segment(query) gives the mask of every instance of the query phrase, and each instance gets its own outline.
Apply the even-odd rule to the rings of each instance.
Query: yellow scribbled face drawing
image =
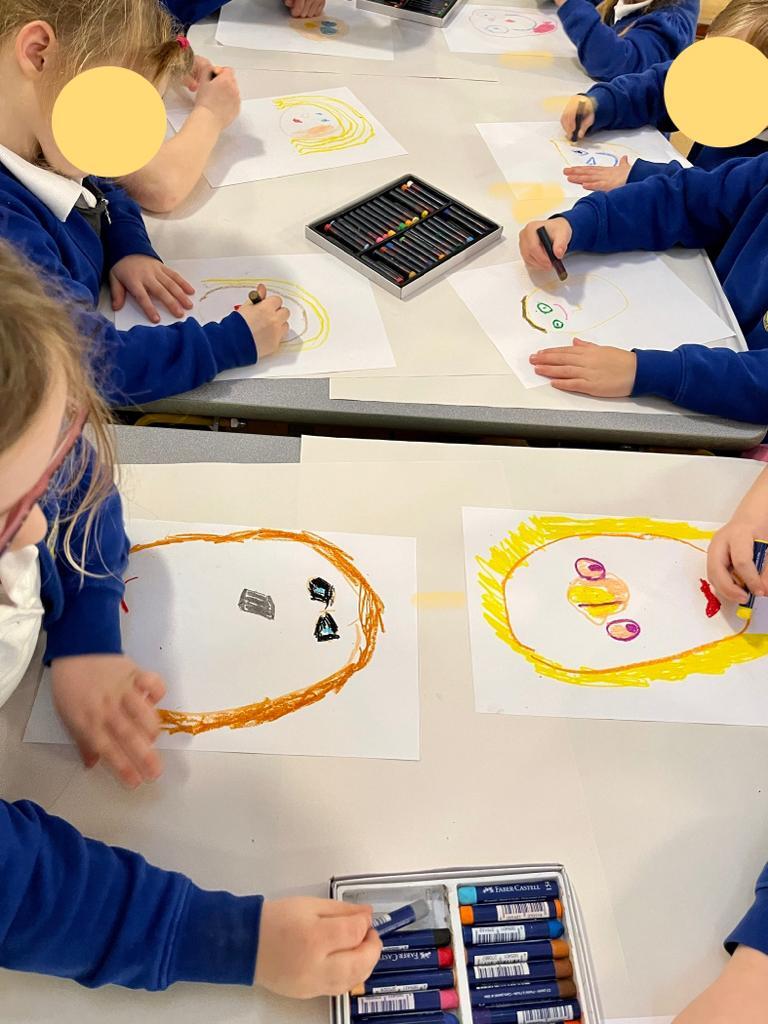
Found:
[[[280,348],[286,351],[308,351],[323,347],[330,334],[330,316],[318,298],[302,287],[292,282],[278,279],[253,277],[234,279],[204,279],[203,284],[206,289],[199,300],[200,308],[213,295],[220,296],[229,292],[232,298],[233,308],[242,301],[244,292],[263,283],[268,292],[279,295],[289,312],[289,333]]]
[[[612,167],[617,166],[622,157],[626,156],[632,160],[636,159],[638,154],[625,146],[608,143],[571,142],[565,139],[552,139],[552,143],[562,158],[565,166],[581,166]]]
[[[553,335],[587,334],[623,313],[629,304],[624,292],[609,280],[597,274],[569,276],[567,282],[554,282],[546,287],[535,288],[521,299],[522,318],[529,327],[542,333]]]
[[[375,130],[366,116],[346,102],[333,97],[305,95],[273,99],[276,108],[281,111],[280,127],[300,155],[332,152],[364,145],[375,137]]]
[[[686,523],[637,518],[578,519],[562,516],[533,516],[509,534],[485,556],[478,559],[484,618],[499,639],[534,666],[539,675],[575,685],[610,687],[649,687],[658,682],[676,682],[693,675],[721,675],[733,666],[768,655],[768,636],[746,634],[747,624],[731,610],[722,607],[706,581],[706,548],[712,534]]]

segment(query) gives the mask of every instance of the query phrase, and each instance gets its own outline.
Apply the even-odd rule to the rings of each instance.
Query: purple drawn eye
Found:
[[[640,635],[641,629],[639,625],[636,621],[629,619],[620,619],[613,621],[606,626],[606,630],[609,636],[614,639],[619,641],[626,642],[633,640]]]
[[[576,560],[575,565],[576,572],[581,578],[592,581],[604,579],[606,575],[606,570],[604,565],[600,562],[594,559],[583,557]]]

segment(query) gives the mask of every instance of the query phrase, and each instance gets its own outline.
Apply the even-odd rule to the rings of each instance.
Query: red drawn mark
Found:
[[[121,600],[121,608],[124,613],[129,614],[129,608],[126,602],[124,596]],[[138,576],[134,576],[124,580],[125,585],[139,578]]]
[[[721,610],[721,602],[712,590],[708,581],[704,579],[700,579],[700,589],[707,601],[706,608],[706,615],[709,619],[713,617]]]
[[[548,21],[550,22],[543,22],[535,26],[533,30],[534,34],[542,34],[550,32],[555,30],[556,26],[554,22]]]

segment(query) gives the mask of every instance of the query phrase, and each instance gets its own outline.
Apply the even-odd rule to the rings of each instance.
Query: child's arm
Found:
[[[627,156],[623,156],[615,167],[586,166],[580,165],[565,168],[563,173],[570,182],[577,184],[590,191],[611,191],[624,185],[638,182],[657,175],[673,176],[683,170],[683,165],[677,161],[671,161],[667,163],[656,163],[638,158],[631,165]]]
[[[768,469],[765,468],[742,500],[730,520],[714,536],[708,548],[707,573],[710,581],[722,596],[732,601],[743,602],[749,597],[747,591],[758,596],[765,596],[768,592],[768,569],[762,580],[754,564],[754,540],[768,540]]]
[[[276,993],[301,998],[341,994],[368,978],[380,955],[381,942],[371,928],[371,907],[307,898],[264,902],[261,896],[239,897],[223,891],[204,891],[183,875],[154,867],[135,853],[83,837],[73,827],[27,801],[11,804],[0,800],[0,876],[3,880],[3,898],[0,902],[0,967],[70,978],[89,988],[112,983],[134,989],[162,990],[178,981],[241,985],[258,984]]]
[[[573,43],[577,46],[579,59],[589,75],[598,80],[611,80],[619,76],[641,72],[654,65],[672,59],[694,40],[696,27],[696,14],[691,3],[644,16],[622,35],[603,22],[598,11],[588,0],[555,0],[564,29]]]
[[[144,208],[155,213],[169,213],[185,200],[198,182],[221,133],[238,115],[240,108],[240,94],[234,71],[230,68],[214,69],[212,64],[199,56],[196,60],[196,70],[199,74],[199,84],[195,91],[195,105],[179,132],[163,143],[159,152],[144,168],[123,179],[121,183],[132,197]]]

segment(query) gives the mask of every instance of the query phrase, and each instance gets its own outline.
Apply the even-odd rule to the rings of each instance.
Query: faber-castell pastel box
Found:
[[[350,266],[387,291],[402,299],[409,298],[495,243],[502,235],[502,226],[414,174],[406,174],[309,224],[306,229],[306,237]]]
[[[480,1019],[488,1012],[472,1006],[478,991],[470,981],[470,969],[465,966],[468,953],[483,953],[483,944],[464,943],[464,931],[471,931],[462,920],[462,902],[466,902],[466,889],[459,897],[460,889],[475,887],[480,895],[474,909],[482,907],[482,887],[513,887],[523,893],[514,900],[527,899],[526,890],[533,882],[550,883],[558,898],[549,902],[558,904],[561,939],[567,942],[572,982],[577,991],[572,999],[561,998],[558,1002],[578,1004],[580,1024],[601,1024],[603,1019],[584,922],[573,885],[563,865],[554,863],[505,866],[453,868],[410,873],[343,876],[331,880],[330,895],[342,901],[371,904],[376,912],[390,912],[396,908],[422,900],[429,905],[429,915],[403,930],[391,933],[385,941],[395,948],[397,939],[406,943],[410,930],[450,929],[458,1006],[448,1011],[462,1024],[473,1024],[473,1018]],[[330,1024],[356,1024],[349,994],[331,999]],[[536,1024],[556,1023],[577,1018],[537,1016],[533,1011],[545,1012],[547,999],[525,1008],[521,1003],[517,1009],[531,1016],[521,1015],[520,1019]],[[409,1000],[401,996],[394,999],[392,1012],[365,1018],[366,1024],[378,1020],[384,1024],[395,1014],[411,1011],[399,1009]],[[500,923],[488,927],[503,930],[510,926]],[[519,920],[528,927],[535,922]],[[509,983],[519,985],[524,978]],[[490,986],[506,983],[488,982]]]
[[[462,6],[464,0],[357,0],[356,7],[361,10],[365,10],[400,19],[413,21],[437,27],[441,27],[447,24]]]

